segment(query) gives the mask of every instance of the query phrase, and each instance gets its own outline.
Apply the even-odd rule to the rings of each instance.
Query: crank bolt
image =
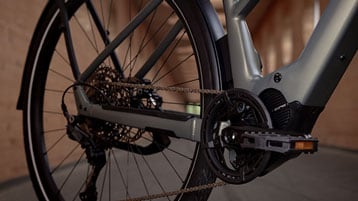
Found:
[[[239,104],[238,102],[237,108],[237,112],[240,113],[244,112],[246,106],[245,103],[241,102]]]

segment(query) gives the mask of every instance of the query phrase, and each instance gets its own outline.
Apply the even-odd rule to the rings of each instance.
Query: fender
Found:
[[[218,41],[219,40],[223,37],[225,36],[225,32],[223,28],[222,24],[219,19],[215,9],[209,0],[197,0],[197,3],[206,21],[207,25],[207,27],[211,30],[211,34],[214,41]]]
[[[220,64],[220,69],[218,69],[220,73],[224,83],[223,88],[228,88],[225,83],[229,83],[231,79],[231,74],[229,54],[227,46],[227,40],[226,34],[223,28],[222,24],[219,19],[215,9],[209,0],[195,0],[201,12],[204,17],[211,36],[213,41],[216,45],[216,49],[218,56]],[[26,61],[25,66],[22,77],[20,93],[18,98],[17,107],[15,107],[19,110],[23,110],[25,107],[25,103],[28,94],[26,89],[29,84],[30,80],[28,75],[32,70],[33,65],[29,65],[34,62],[30,59],[33,58],[33,49],[36,45],[36,37],[41,30],[40,26],[44,20],[52,5],[53,1],[49,1],[42,14],[38,22],[31,42]]]
[[[39,21],[38,21],[33,35],[31,41],[28,51],[25,65],[22,77],[20,93],[19,95],[17,104],[16,108],[17,110],[21,110],[25,109],[26,100],[28,95],[28,93],[26,89],[29,85],[30,80],[30,76],[28,76],[31,72],[32,71],[32,67],[34,67],[30,64],[33,63],[34,54],[35,54],[33,50],[36,45],[38,40],[36,40],[38,35],[40,34],[42,21],[45,21],[47,14],[52,6],[52,1],[48,1],[48,2],[41,15]]]
[[[230,58],[230,54],[228,44],[227,35],[224,30],[222,24],[219,19],[216,11],[212,4],[209,0],[197,0],[197,3],[205,19],[208,28],[209,28],[212,39],[215,42],[216,50],[218,56],[220,69],[217,70],[220,72],[222,83],[222,89],[226,89],[233,88],[233,83],[231,67]]]

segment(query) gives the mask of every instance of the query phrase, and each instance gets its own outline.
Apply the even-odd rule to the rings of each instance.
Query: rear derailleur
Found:
[[[170,140],[167,135],[160,134],[160,131],[153,131],[153,133],[148,133],[148,131],[143,129],[139,129],[116,123],[93,118],[89,118],[84,116],[78,116],[70,114],[63,99],[62,102],[62,110],[67,122],[67,134],[69,138],[79,143],[85,151],[88,163],[92,168],[87,178],[84,189],[80,196],[81,201],[93,201],[97,200],[97,194],[96,183],[101,171],[106,163],[106,150],[116,148],[143,155],[148,155],[160,152],[169,146]],[[122,80],[114,71],[107,67],[100,67],[89,81],[90,84],[78,84],[70,87],[75,87],[79,86],[84,87],[86,94],[91,102],[102,106],[112,110],[120,109],[145,111],[146,110],[160,110],[162,99],[153,90],[149,89],[144,90],[126,87],[112,88],[112,85],[106,84],[104,81],[134,83],[139,82],[142,84],[148,84],[145,80],[141,82],[134,79]],[[146,140],[141,141],[151,141],[148,143],[136,143],[142,136],[146,133]]]
[[[96,183],[100,173],[102,169],[106,163],[105,147],[97,142],[97,140],[87,132],[85,132],[83,128],[80,128],[80,122],[83,121],[81,118],[75,117],[72,116],[69,120],[67,127],[67,134],[69,138],[73,140],[78,142],[85,151],[88,164],[92,167],[86,181],[85,187],[83,192],[81,192],[79,196],[82,201],[97,201],[97,194]]]

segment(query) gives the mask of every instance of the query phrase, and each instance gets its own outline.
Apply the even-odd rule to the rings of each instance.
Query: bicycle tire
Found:
[[[64,195],[62,187],[63,181],[63,175],[56,175],[54,171],[63,168],[62,166],[71,166],[70,162],[64,165],[64,161],[57,162],[55,167],[51,163],[50,154],[53,150],[54,145],[63,140],[68,140],[65,134],[51,142],[47,137],[49,116],[59,112],[47,111],[44,105],[51,101],[47,100],[45,93],[61,93],[54,90],[51,91],[47,86],[52,82],[53,74],[66,79],[63,75],[65,73],[55,71],[50,68],[54,61],[55,56],[64,63],[67,63],[64,55],[57,53],[61,39],[61,27],[59,13],[54,1],[50,1],[44,10],[36,28],[29,50],[26,62],[25,80],[28,80],[27,87],[22,95],[25,99],[23,117],[24,141],[27,161],[33,185],[39,200],[69,200]],[[197,71],[201,88],[210,89],[218,89],[220,77],[217,73],[218,63],[215,45],[210,35],[210,32],[200,11],[195,1],[172,1],[167,1],[167,2],[184,25],[194,52],[197,66]],[[216,178],[207,165],[205,160],[201,153],[200,144],[194,145],[192,160],[187,173],[181,186],[183,188],[205,184],[214,182]],[[176,197],[175,200],[207,200],[211,191],[211,189],[196,192],[181,194]],[[80,8],[84,1],[73,0],[66,3],[70,17],[75,16],[75,12]],[[205,97],[201,96],[201,114],[210,97]],[[83,159],[84,151],[81,156],[77,161],[71,163],[79,164]],[[71,174],[67,175],[66,179],[73,175],[71,170]],[[73,198],[78,200],[78,195],[72,196]],[[50,132],[58,132],[55,128]],[[108,182],[103,178],[103,183]],[[58,108],[60,104],[61,103],[57,102]],[[58,178],[61,182],[57,181]]]

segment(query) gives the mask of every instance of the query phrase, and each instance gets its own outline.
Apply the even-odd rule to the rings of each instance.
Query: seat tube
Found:
[[[228,35],[228,41],[230,53],[230,57],[232,72],[234,83],[234,88],[243,88],[249,90],[253,89],[253,81],[261,78],[261,63],[258,55],[254,47],[251,36],[246,21],[246,17],[252,10],[258,2],[258,0],[223,0],[226,17],[226,23]]]

